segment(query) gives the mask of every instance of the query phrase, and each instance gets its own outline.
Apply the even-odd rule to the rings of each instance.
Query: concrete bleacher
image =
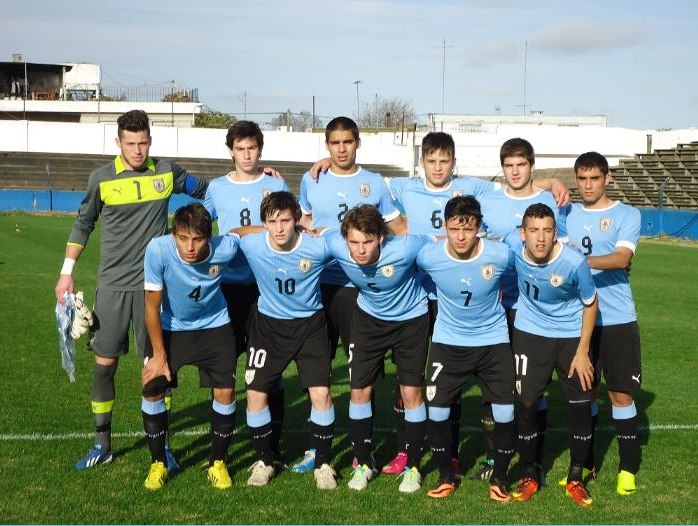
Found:
[[[84,191],[90,173],[96,168],[110,161],[113,156],[69,154],[10,152],[0,152],[0,188],[11,189],[45,189],[49,187],[54,190]],[[233,168],[232,160],[178,158],[176,162],[191,173],[206,179],[212,179],[228,172]],[[264,160],[259,164],[272,167],[280,171],[286,180],[292,192],[299,194],[300,179],[312,163]],[[369,170],[380,173],[385,176],[400,176],[409,175],[405,170],[389,165],[367,164],[362,166]]]

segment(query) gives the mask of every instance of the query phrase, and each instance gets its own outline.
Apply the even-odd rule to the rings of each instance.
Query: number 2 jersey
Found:
[[[213,220],[218,220],[219,233],[224,234],[237,227],[261,224],[260,207],[262,199],[274,191],[289,191],[285,180],[262,174],[254,180],[249,182],[236,181],[228,174],[211,180],[203,203]],[[244,255],[239,254],[233,263],[224,270],[223,282],[230,283],[248,284],[254,282],[252,272]]]
[[[529,261],[525,254],[525,248],[521,247],[516,255],[515,263],[519,289],[519,299],[514,328],[536,335],[551,338],[572,338],[581,336],[583,306],[592,304],[597,292],[586,258],[575,250],[558,242],[560,250],[548,263],[538,264]]]
[[[179,256],[174,235],[166,235],[153,239],[147,246],[145,257],[145,291],[163,291],[163,299],[161,309],[162,330],[175,331],[185,331],[215,328],[230,322],[226,302],[220,287],[223,268],[236,256],[240,238],[235,235],[229,234],[211,238],[209,245],[210,253],[204,261],[192,264],[186,262]]]
[[[567,219],[567,230],[570,244],[587,256],[602,256],[611,254],[619,247],[625,247],[635,252],[639,238],[641,227],[641,213],[633,207],[616,201],[612,206],[602,209],[588,209],[581,204],[575,203],[568,206]],[[592,275],[599,293],[599,311],[596,321],[597,326],[617,325],[636,321],[637,317],[628,275],[625,269],[601,270],[591,269]]]

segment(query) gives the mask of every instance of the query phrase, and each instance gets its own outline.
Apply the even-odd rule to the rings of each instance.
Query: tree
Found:
[[[233,125],[237,120],[234,116],[220,112],[208,107],[203,107],[201,113],[195,114],[195,127],[210,128],[217,128],[226,129]]]
[[[320,128],[324,126],[323,122],[317,117],[313,118],[312,114],[309,111],[305,110],[298,113],[282,113],[277,117],[271,118],[271,125],[274,127],[287,127],[287,115],[290,115],[290,124],[293,131],[303,132],[313,128]]]
[[[377,95],[373,102],[365,102],[360,116],[358,120],[358,126],[372,128],[394,128],[402,125],[409,126],[413,125],[416,121],[416,114],[411,102],[397,97],[393,97],[389,99],[378,96]]]

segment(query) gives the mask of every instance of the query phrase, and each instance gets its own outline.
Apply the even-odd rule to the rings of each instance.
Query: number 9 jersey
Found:
[[[162,329],[170,331],[187,331],[217,328],[230,322],[226,302],[220,287],[223,269],[237,254],[240,237],[230,234],[211,238],[209,245],[210,253],[205,260],[192,265],[182,260],[178,253],[174,236],[168,235],[155,238],[147,245],[145,256],[145,291],[164,291],[161,312]]]

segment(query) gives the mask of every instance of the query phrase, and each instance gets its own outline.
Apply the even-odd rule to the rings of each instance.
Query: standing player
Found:
[[[294,196],[288,192],[275,192],[263,199],[260,214],[267,231],[243,237],[241,244],[256,278],[261,294],[251,325],[248,343],[248,358],[245,376],[247,384],[247,423],[258,460],[252,466],[247,485],[260,486],[266,485],[274,475],[274,452],[270,442],[271,420],[267,395],[274,390],[283,372],[292,360],[296,361],[302,386],[309,391],[312,407],[310,416],[311,442],[318,468],[313,471],[317,487],[324,490],[336,488],[336,475],[331,466],[331,447],[334,434],[334,408],[330,392],[331,356],[325,316],[320,299],[319,279],[322,269],[331,259],[324,240],[299,233],[296,227],[303,214]]]
[[[520,397],[520,405],[517,415],[520,460],[523,467],[523,478],[512,495],[515,500],[524,501],[530,499],[542,483],[536,463],[536,449],[538,438],[536,411],[541,398],[551,379],[552,372],[556,371],[570,406],[570,466],[567,477],[566,492],[578,505],[588,506],[593,502],[584,484],[582,470],[588,451],[591,435],[590,390],[593,383],[593,368],[589,355],[589,347],[598,308],[595,285],[585,258],[576,251],[560,243],[557,239],[554,214],[549,206],[539,203],[526,208],[519,234],[525,245],[517,252],[516,269],[520,294],[513,334],[516,374],[516,389]]]
[[[235,414],[234,385],[235,378],[234,341],[225,299],[220,289],[222,270],[236,254],[239,236],[228,235],[212,238],[212,222],[209,214],[200,203],[193,203],[176,210],[171,234],[153,239],[148,245],[145,255],[145,315],[148,334],[146,353],[149,357],[142,372],[143,395],[142,410],[144,428],[152,459],[150,470],[144,484],[149,491],[163,488],[169,474],[165,458],[165,436],[168,424],[164,394],[168,386],[177,387],[177,371],[184,365],[198,366],[201,386],[212,388],[211,437],[212,444],[207,475],[214,488],[227,490],[232,484],[225,462],[234,427]]]
[[[433,238],[411,235],[388,238],[383,216],[376,207],[364,204],[349,210],[342,220],[341,235],[330,233],[327,240],[330,251],[360,293],[353,311],[348,350],[351,391],[349,412],[350,422],[350,433],[357,465],[348,484],[351,489],[363,491],[374,474],[371,446],[373,418],[371,402],[374,382],[382,371],[385,354],[391,349],[397,366],[397,374],[405,406],[405,426],[407,461],[399,488],[400,492],[413,493],[421,487],[419,467],[423,453],[424,434],[426,425],[426,409],[421,395],[428,344],[429,320],[426,294],[418,279],[415,260],[420,249]]]
[[[454,398],[460,398],[462,388],[470,375],[476,374],[485,400],[491,403],[494,417],[494,460],[493,473],[490,479],[490,499],[507,503],[510,499],[506,478],[507,469],[515,448],[515,432],[513,399],[514,369],[505,312],[499,300],[500,279],[505,271],[514,267],[514,255],[506,245],[477,237],[482,218],[478,201],[472,196],[459,196],[447,201],[444,213],[447,240],[423,247],[417,258],[417,265],[430,276],[438,292],[439,304],[427,369],[427,399],[429,403],[429,434],[435,461],[440,471],[439,481],[427,495],[434,498],[448,497],[455,489],[456,481],[451,468],[452,435],[448,421]]]
[[[532,176],[535,164],[535,155],[532,145],[524,139],[515,138],[505,141],[500,149],[500,162],[507,185],[501,190],[487,194],[480,199],[483,216],[483,229],[488,238],[501,240],[507,243],[517,255],[521,249],[520,227],[525,210],[534,203],[544,203],[553,210],[560,239],[565,239],[564,218],[560,218],[558,206],[567,204],[569,195],[565,186],[556,184],[556,196],[535,186]],[[513,271],[505,273],[502,279],[502,302],[506,310],[510,336],[513,329],[519,293],[516,273]],[[547,423],[547,399],[543,396],[536,415],[539,435],[536,460],[541,478],[544,482],[542,466],[542,454]],[[486,480],[491,474],[493,459],[488,451],[488,457],[473,478]],[[486,403],[483,407],[483,423],[486,429],[493,425],[488,405]],[[548,186],[547,180],[541,186]],[[538,179],[536,185],[542,184]],[[489,438],[488,449],[491,442]]]
[[[95,362],[91,401],[96,431],[96,444],[74,467],[79,470],[110,462],[112,458],[111,441],[112,410],[115,397],[115,375],[119,358],[128,352],[129,328],[132,322],[137,352],[143,354],[146,334],[144,317],[143,258],[148,241],[166,232],[169,197],[174,193],[185,193],[198,198],[204,198],[207,183],[192,176],[172,162],[149,157],[151,142],[148,114],[139,110],[131,110],[117,119],[118,131],[116,143],[121,152],[112,161],[94,171],[89,177],[86,194],[68,239],[64,264],[55,291],[58,301],[62,302],[64,293],[75,289],[71,271],[85,246],[98,218],[102,217],[100,264],[94,303],[95,325],[89,337],[89,345],[94,352]],[[168,465],[170,470],[179,469],[168,447]]]
[[[214,220],[218,220],[219,232],[227,232],[234,228],[261,224],[259,212],[262,199],[274,191],[289,191],[286,182],[282,179],[265,174],[260,167],[259,163],[264,143],[263,133],[256,123],[249,121],[238,121],[227,130],[226,145],[234,162],[234,170],[225,175],[212,180],[209,184],[204,204]],[[222,289],[226,299],[234,330],[237,353],[246,353],[248,329],[253,305],[257,302],[259,292],[255,279],[244,255],[240,253],[232,265],[224,268]],[[284,397],[283,382],[278,387],[269,393],[269,402],[272,419],[272,448],[277,458],[279,454],[279,442],[284,415]]]
[[[349,209],[360,204],[370,204],[377,207],[388,227],[396,235],[405,234],[406,223],[393,203],[388,189],[382,177],[378,174],[367,171],[356,164],[357,151],[360,146],[359,129],[354,121],[346,117],[336,117],[327,124],[325,132],[326,146],[330,156],[330,169],[315,182],[309,171],[302,177],[300,188],[300,202],[304,215],[302,223],[309,228],[317,227],[338,228]],[[334,357],[340,336],[347,354],[352,312],[356,304],[358,292],[339,265],[333,264],[327,267],[321,278],[322,301],[325,311],[330,339],[330,347]],[[308,471],[314,468],[313,451],[308,451],[302,463],[293,467],[294,471]]]
[[[635,493],[635,478],[640,462],[637,413],[632,393],[641,386],[641,348],[634,301],[626,269],[631,262],[637,246],[641,226],[640,213],[633,207],[610,199],[606,194],[606,188],[611,179],[606,158],[597,152],[587,152],[578,157],[574,165],[576,181],[583,203],[571,205],[567,218],[567,226],[570,242],[586,256],[599,293],[599,312],[591,342],[592,355],[598,378],[603,370],[612,406],[612,415],[618,441],[620,460],[617,481],[617,493],[623,496]],[[586,467],[594,473],[593,440]],[[598,413],[594,396],[592,396],[592,423],[595,424]]]

